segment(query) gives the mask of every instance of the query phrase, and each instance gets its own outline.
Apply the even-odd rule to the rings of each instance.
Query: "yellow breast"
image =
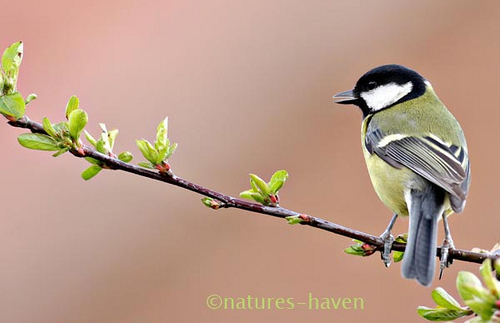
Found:
[[[411,170],[405,167],[401,169],[395,168],[388,164],[375,154],[372,155],[366,150],[363,138],[363,152],[373,187],[382,202],[394,213],[396,213],[401,216],[408,216],[408,210],[404,194],[405,190],[408,188],[406,183],[410,182],[415,175]]]

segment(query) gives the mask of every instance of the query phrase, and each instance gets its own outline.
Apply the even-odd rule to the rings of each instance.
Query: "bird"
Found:
[[[390,255],[391,247],[394,240],[391,231],[397,217],[409,217],[409,228],[401,271],[404,278],[417,280],[423,286],[430,286],[435,276],[438,219],[442,218],[444,226],[445,236],[441,249],[441,272],[452,262],[448,258],[449,250],[454,248],[447,218],[450,214],[462,212],[465,206],[470,184],[470,163],[465,135],[459,123],[438,97],[430,82],[415,71],[402,65],[390,64],[373,68],[360,77],[353,89],[336,94],[334,98],[338,104],[348,104],[357,106],[362,110],[361,140],[363,153],[373,187],[383,204],[391,210],[393,215],[389,224],[381,236],[384,242],[382,258],[386,266],[391,265]]]

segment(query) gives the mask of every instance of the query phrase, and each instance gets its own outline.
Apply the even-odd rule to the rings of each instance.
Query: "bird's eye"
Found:
[[[377,83],[373,81],[372,81],[368,83],[368,89],[371,90],[377,87]]]

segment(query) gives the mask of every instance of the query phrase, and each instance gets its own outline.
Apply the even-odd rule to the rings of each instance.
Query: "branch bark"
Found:
[[[93,148],[84,144],[81,151],[69,151],[75,156],[80,158],[85,157],[91,157],[105,163],[110,169],[119,170],[156,180],[180,187],[189,190],[198,194],[212,198],[220,202],[220,208],[235,208],[279,218],[284,218],[292,216],[299,216],[302,220],[301,224],[316,228],[336,234],[361,241],[374,247],[379,251],[383,250],[384,242],[380,237],[345,227],[321,218],[312,216],[286,209],[287,208],[266,206],[237,198],[224,194],[202,186],[179,177],[174,174],[170,175],[160,174],[158,171],[146,169],[135,165],[123,162],[116,158],[98,152]],[[477,263],[482,263],[486,258],[495,259],[500,258],[500,255],[494,255],[474,252],[466,250],[456,249],[449,249],[449,259]],[[46,134],[41,123],[30,120],[26,115],[18,120],[8,122],[11,126],[28,129],[34,133]],[[392,250],[397,251],[405,251],[405,243],[394,242],[392,246]],[[437,246],[436,253],[437,258],[441,256],[441,248]]]

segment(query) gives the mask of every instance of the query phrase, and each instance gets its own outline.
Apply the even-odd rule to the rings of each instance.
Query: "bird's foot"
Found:
[[[394,238],[391,234],[391,231],[393,227],[398,215],[394,214],[391,219],[387,227],[380,237],[383,240],[384,244],[384,249],[381,255],[381,257],[386,267],[389,267],[391,263],[390,255]]]
[[[449,267],[452,263],[453,261],[454,260],[449,258],[449,251],[455,249],[453,241],[450,236],[448,237],[447,237],[443,240],[443,244],[441,246],[440,269],[440,273],[439,278],[441,280],[444,269]]]
[[[382,253],[381,254],[381,259],[383,260],[385,267],[389,267],[392,261],[390,257],[393,241],[394,243],[394,238],[390,232],[391,231],[385,231],[380,237],[384,242],[384,248]]]

